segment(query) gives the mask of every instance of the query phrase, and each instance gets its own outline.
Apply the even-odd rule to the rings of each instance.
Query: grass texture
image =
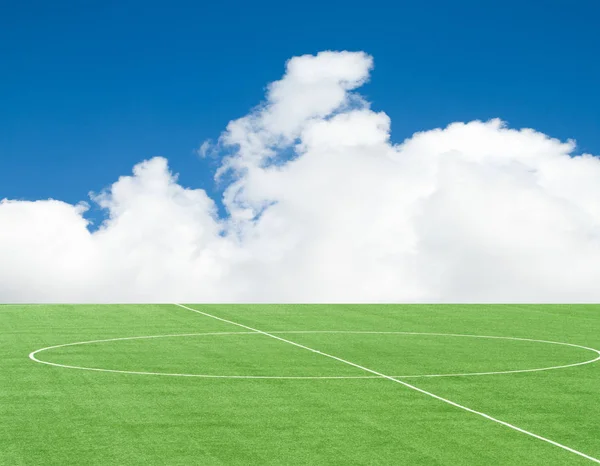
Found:
[[[408,465],[591,464],[595,462],[339,360],[170,304],[156,305],[0,305],[0,465],[295,465],[404,464]],[[578,347],[500,338],[482,338],[456,335],[491,336],[546,340],[600,349],[600,305],[200,305],[186,304],[193,309],[257,329],[388,376],[559,443],[597,459],[600,455],[600,362],[546,371],[480,375],[444,376],[439,375],[524,370],[574,364],[598,357],[598,353]],[[37,363],[27,355],[45,347],[91,341],[97,342],[52,348],[34,354],[41,361],[80,368],[69,368]]]

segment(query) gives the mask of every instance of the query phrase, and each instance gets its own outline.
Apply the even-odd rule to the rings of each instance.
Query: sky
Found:
[[[47,2],[23,0],[3,7],[0,25],[0,200],[0,301],[336,301],[598,301],[600,251],[600,147],[599,36],[594,32],[600,6],[594,1],[458,2],[383,2],[374,7],[343,2],[306,2],[295,6],[279,2]]]

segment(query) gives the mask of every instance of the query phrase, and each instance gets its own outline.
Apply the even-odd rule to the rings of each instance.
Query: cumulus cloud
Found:
[[[222,218],[204,190],[181,187],[164,158],[154,158],[136,165],[131,176],[122,177],[103,192],[90,197],[109,214],[98,230],[90,233],[84,216],[88,204],[72,205],[54,200],[26,201],[2,200],[0,206],[0,301],[9,302],[257,302],[571,302],[600,301],[600,159],[591,155],[576,155],[573,141],[562,142],[532,129],[511,129],[499,120],[454,123],[445,128],[421,132],[396,145],[390,142],[390,119],[385,113],[373,111],[356,90],[368,80],[373,58],[363,53],[323,52],[317,55],[292,58],[282,79],[268,86],[265,101],[244,117],[231,121],[214,146],[202,146],[228,153],[215,176],[228,182],[222,200],[228,215]]]

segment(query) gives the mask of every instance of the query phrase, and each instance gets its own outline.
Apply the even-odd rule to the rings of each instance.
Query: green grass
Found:
[[[334,464],[405,464],[409,465],[462,464],[594,464],[589,460],[406,387],[372,374],[352,366],[269,337],[172,305],[79,305],[33,306],[1,305],[0,310],[0,465],[45,465]],[[580,348],[523,341],[426,335],[338,333],[285,333],[290,331],[403,332],[485,335],[557,341],[600,349],[600,306],[434,305],[251,305],[189,305],[193,308],[264,331],[392,376],[520,370],[570,364],[595,358],[594,353]],[[405,378],[405,382],[595,457],[600,458],[600,362],[551,371],[462,377]],[[38,359],[65,365],[114,370],[205,375],[316,377],[360,377],[344,379],[242,379],[138,375],[64,368],[36,363],[27,354],[44,347],[91,340],[174,334],[195,334],[187,336],[113,341],[61,347],[37,353]],[[240,334],[200,335],[232,331]]]

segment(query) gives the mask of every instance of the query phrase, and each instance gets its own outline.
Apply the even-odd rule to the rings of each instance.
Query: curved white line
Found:
[[[392,334],[432,336],[468,337],[473,338],[498,339],[542,343],[574,347],[595,352],[598,356],[593,359],[571,364],[530,369],[502,371],[478,372],[470,373],[436,374],[407,375],[391,376],[397,378],[445,377],[471,376],[486,375],[494,375],[514,373],[535,372],[559,369],[578,366],[593,363],[600,360],[600,350],[571,343],[558,342],[545,340],[510,337],[480,335],[458,334],[435,333],[425,332],[403,332],[369,331],[291,331],[287,332],[268,332],[274,334],[297,333],[339,333],[362,334]]]
[[[302,379],[307,380],[330,379],[376,379],[380,376],[262,376],[240,375],[219,375],[153,372],[139,371],[129,371],[68,365],[39,360],[35,355],[40,352],[63,347],[117,341],[160,338],[195,336],[210,336],[221,335],[250,334],[260,335],[260,332],[223,332],[175,334],[129,337],[95,340],[56,345],[36,350],[29,354],[30,359],[39,363],[63,368],[138,375],[151,375],[185,377],[247,379]],[[551,344],[574,347],[597,353],[597,358],[571,364],[529,369],[467,373],[441,374],[425,374],[389,376],[396,379],[409,378],[456,377],[491,375],[547,371],[579,366],[596,362],[600,360],[600,351],[592,348],[569,343],[512,337],[436,333],[380,331],[276,331],[267,333],[276,334],[313,334],[317,333],[332,334],[376,334],[442,336],[480,338],[522,341]]]
[[[205,316],[211,318],[253,331],[259,332],[263,335],[291,345],[334,360],[386,379],[455,407],[479,416],[529,436],[553,445],[567,451],[594,462],[600,464],[600,459],[591,456],[560,443],[521,428],[517,426],[484,413],[470,408],[420,388],[401,380],[396,379],[390,376],[366,367],[330,354],[321,351],[255,328],[223,318],[179,304],[175,303],[175,305],[189,310]]]

